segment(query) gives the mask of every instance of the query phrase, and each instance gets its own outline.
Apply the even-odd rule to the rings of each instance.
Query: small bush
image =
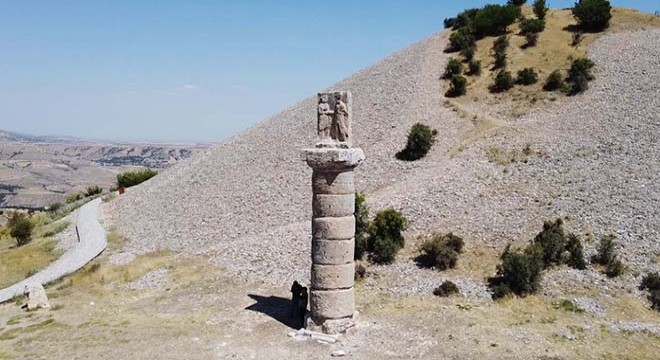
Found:
[[[14,212],[8,221],[7,226],[10,230],[10,234],[16,241],[18,246],[22,246],[30,242],[32,236],[32,232],[34,228],[34,224],[30,221],[29,217],[21,213]]]
[[[90,197],[96,195],[101,194],[103,190],[101,187],[97,186],[89,186],[91,187],[87,187],[86,191],[82,194],[86,197]]]
[[[605,0],[581,0],[577,2],[572,10],[573,15],[577,21],[580,28],[589,31],[601,31],[605,29],[609,26],[609,22],[612,17],[611,12],[612,7],[609,1]]]
[[[412,161],[420,159],[426,155],[435,141],[435,136],[437,135],[437,131],[433,130],[428,126],[417,122],[411,129],[408,135],[406,147],[401,151],[396,154],[396,156],[399,160]]]
[[[526,40],[526,42],[523,47],[526,48],[533,47],[537,45],[538,43],[539,34],[537,33],[528,33],[524,35]]]
[[[365,253],[368,251],[369,247],[367,233],[369,225],[369,209],[366,203],[366,197],[360,193],[355,193],[355,219],[356,223],[355,242],[355,249],[354,258],[358,260],[362,259]]]
[[[652,305],[653,309],[660,311],[660,274],[656,273],[649,273],[643,278],[639,288],[641,290],[648,290],[649,294],[648,298]]]
[[[443,77],[446,79],[450,79],[455,75],[461,75],[463,72],[463,65],[461,61],[455,58],[450,58],[447,63],[445,67],[445,71]]]
[[[444,281],[440,286],[435,289],[434,289],[433,293],[435,296],[442,297],[448,297],[455,294],[459,294],[461,292],[460,291],[457,285],[450,281]]]
[[[521,9],[515,6],[509,5],[504,6],[500,5],[487,5],[478,11],[472,23],[476,36],[480,38],[486,36],[498,36],[506,33],[508,27],[516,21],[521,16]]]
[[[467,28],[462,28],[450,34],[450,41],[448,49],[449,52],[460,51],[470,48],[473,48],[475,45],[475,39],[474,37]]]
[[[521,34],[524,35],[530,33],[539,33],[544,31],[546,25],[544,20],[538,19],[526,19],[520,22],[520,26]]]
[[[533,4],[533,10],[538,19],[545,19],[548,9],[546,6],[546,1],[544,0],[535,0]]]
[[[534,239],[534,243],[540,246],[542,250],[544,267],[561,263],[563,253],[565,249],[565,235],[563,227],[563,222],[561,218],[558,218],[555,222],[549,221],[544,222],[543,229]]]
[[[512,293],[523,296],[533,293],[539,288],[543,266],[543,253],[539,246],[530,245],[523,250],[511,251],[509,246],[501,256],[501,262],[498,266],[498,273],[499,279],[493,283],[493,297],[497,299]]]
[[[458,255],[462,252],[464,243],[462,238],[452,234],[452,232],[444,235],[438,234],[433,235],[421,245],[421,255],[416,259],[418,264],[423,267],[434,267],[440,270],[445,270],[453,268],[456,266],[458,259]]]
[[[471,46],[462,50],[461,49],[461,54],[464,58],[465,62],[469,62],[473,60],[475,55],[476,49],[474,46]]]
[[[492,51],[495,60],[494,63],[494,68],[497,69],[506,67],[507,49],[509,46],[509,41],[508,36],[504,35],[497,38],[493,44],[491,51]]]
[[[471,75],[479,76],[481,73],[481,61],[477,60],[473,60],[469,62],[468,67],[468,74]]]
[[[579,58],[574,60],[571,64],[571,68],[569,69],[567,81],[570,85],[570,94],[573,95],[584,92],[588,89],[588,82],[595,78],[591,72],[592,68],[596,65],[593,61],[587,58]]]
[[[616,251],[616,237],[613,233],[602,237],[599,244],[596,255],[592,258],[592,262],[605,266],[605,274],[609,277],[613,278],[622,275],[625,270],[625,266],[618,258]]]
[[[50,205],[49,205],[47,211],[51,213],[55,213],[59,211],[64,205],[61,203],[54,203]]]
[[[548,91],[553,91],[557,90],[562,89],[565,85],[562,74],[561,74],[560,70],[554,70],[548,77],[543,87],[543,90]]]
[[[623,264],[619,259],[615,259],[615,260],[607,264],[605,271],[605,273],[608,277],[612,278],[617,277],[623,274],[625,270],[625,266]]]
[[[656,290],[660,290],[660,273],[655,272],[657,273],[650,273],[648,274],[643,278],[641,283],[639,287],[640,290],[650,290],[648,291]]]
[[[507,3],[508,5],[521,6],[525,4],[526,2],[526,0],[508,0]]]
[[[534,70],[533,68],[526,68],[521,70],[520,70],[517,75],[516,83],[523,85],[531,85],[537,82],[538,80],[538,75]]]
[[[583,252],[583,247],[579,238],[574,234],[569,234],[565,247],[569,255],[567,260],[565,261],[567,265],[572,267],[576,269],[582,270],[586,269],[586,263]]]
[[[452,28],[454,27],[457,21],[457,19],[455,18],[445,18],[443,23],[445,29]]]
[[[490,87],[490,91],[495,93],[502,92],[506,91],[512,88],[514,84],[512,76],[510,72],[505,70],[502,70],[497,73],[493,83]]]
[[[463,75],[453,75],[451,79],[450,86],[445,96],[452,97],[456,97],[461,96],[466,94],[467,80]]]
[[[66,203],[73,203],[80,200],[84,198],[84,194],[82,193],[76,193],[69,195],[66,199]]]
[[[118,187],[123,187],[125,188],[137,185],[157,175],[158,173],[157,171],[149,169],[134,171],[125,172],[117,175],[117,183]]]
[[[616,253],[616,235],[612,234],[608,234],[610,235],[603,236],[600,241],[597,250],[597,254],[592,257],[592,262],[605,266],[615,260],[617,256]]]
[[[554,309],[562,309],[566,311],[578,313],[582,313],[585,311],[580,306],[569,300],[563,300],[561,301],[553,304]]]
[[[402,232],[407,228],[408,222],[406,218],[400,213],[393,209],[386,209],[378,212],[369,227],[369,233],[370,243],[372,247],[371,251],[371,260],[376,263],[387,264],[393,262],[397,253],[405,245],[405,241]]]
[[[455,19],[453,28],[458,29],[465,28],[465,29],[473,27],[474,20],[480,9],[476,8],[473,8],[462,11],[464,12],[459,13]]]

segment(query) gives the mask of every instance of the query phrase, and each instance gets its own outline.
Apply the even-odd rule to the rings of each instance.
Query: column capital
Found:
[[[311,167],[315,170],[326,171],[340,171],[354,168],[361,164],[365,158],[364,152],[359,148],[311,148],[302,150],[302,159]]]

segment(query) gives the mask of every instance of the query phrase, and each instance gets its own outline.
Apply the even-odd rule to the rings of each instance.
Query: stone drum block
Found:
[[[313,197],[313,213],[314,217],[340,217],[353,216],[355,209],[355,194],[334,195],[316,194]]]
[[[329,291],[325,290],[311,290],[310,303],[310,309],[315,320],[349,318],[353,316],[355,306],[354,289],[333,290]]]
[[[312,282],[314,289],[322,290],[343,289],[352,288],[354,284],[355,268],[354,263],[339,265],[328,265],[312,264]]]
[[[312,259],[314,264],[328,265],[353,263],[354,259],[355,243],[355,239],[347,240],[328,240],[318,239],[312,242]]]

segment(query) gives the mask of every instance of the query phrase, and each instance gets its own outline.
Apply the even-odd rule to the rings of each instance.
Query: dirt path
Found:
[[[43,270],[28,278],[7,288],[0,290],[0,303],[7,301],[18,295],[23,294],[25,284],[39,282],[37,283],[46,284],[59,279],[78,270],[105,250],[107,246],[106,233],[99,223],[98,218],[99,204],[102,202],[100,198],[88,203],[81,208],[78,216],[77,225],[80,237],[80,242],[70,250],[65,253],[56,261]]]

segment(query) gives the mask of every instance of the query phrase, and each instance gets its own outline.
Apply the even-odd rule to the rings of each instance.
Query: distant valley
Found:
[[[128,170],[141,168],[164,169],[190,157],[208,146],[203,144],[166,144],[110,143],[71,138],[33,136],[0,131],[0,208],[40,208],[56,202],[63,202],[68,194],[81,190],[88,186],[97,185],[107,189],[114,185],[118,173]]]

